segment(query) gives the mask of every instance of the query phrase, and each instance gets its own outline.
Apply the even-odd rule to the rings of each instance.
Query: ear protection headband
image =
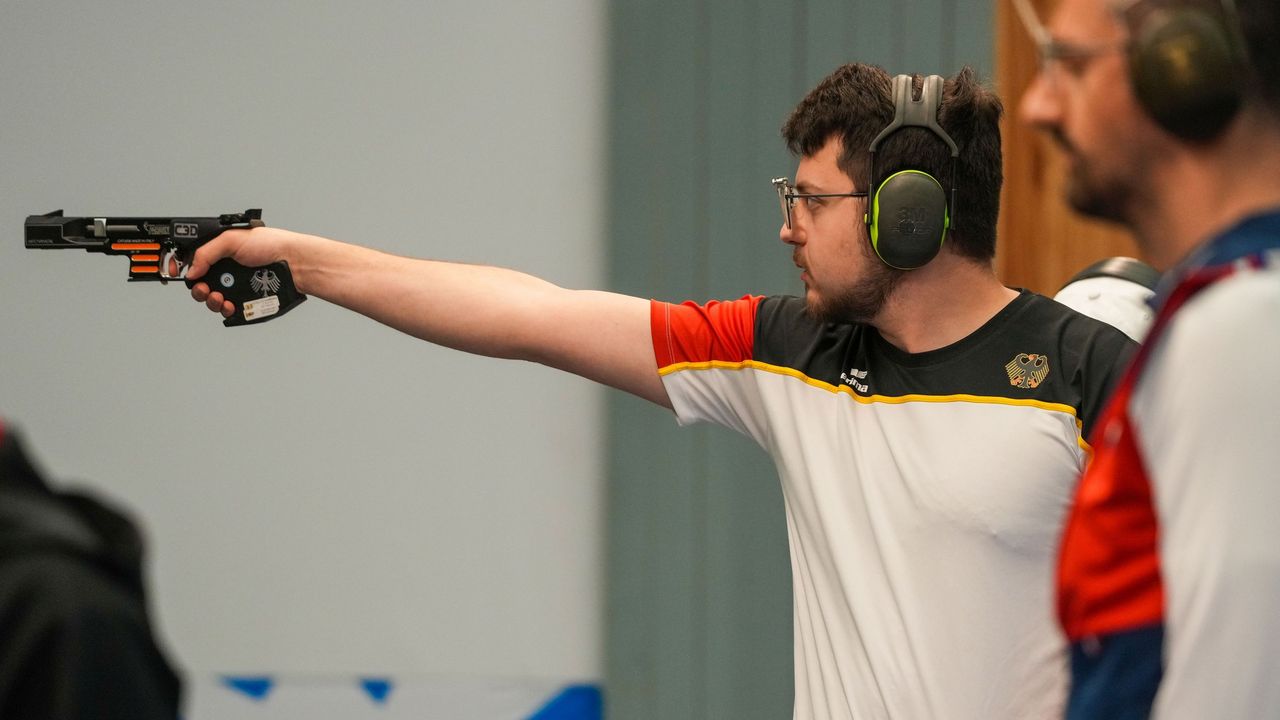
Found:
[[[1221,15],[1204,9],[1184,6],[1158,7],[1149,11],[1135,24],[1131,24],[1132,38],[1129,47],[1130,78],[1139,102],[1154,121],[1170,133],[1190,141],[1208,140],[1220,133],[1237,112],[1243,97],[1243,75],[1247,62],[1246,47],[1234,0],[1221,0]]]
[[[958,154],[957,145],[937,123],[944,82],[939,75],[925,77],[920,99],[913,99],[912,75],[899,75],[893,80],[894,120],[878,134],[869,146],[869,178],[873,192],[865,219],[874,251],[887,264],[894,268],[906,270],[919,268],[931,261],[939,252],[953,221],[956,169]],[[946,188],[928,172],[916,169],[901,170],[882,180],[876,174],[876,156],[880,143],[900,129],[917,126],[929,130],[946,143],[951,152],[950,189]]]
[[[1112,257],[1097,262],[1077,273],[1053,296],[1054,300],[1083,314],[1111,325],[1135,340],[1141,341],[1154,319],[1154,312],[1148,303],[1160,279],[1160,274],[1152,267],[1136,259],[1127,257]]]
[[[1130,257],[1119,256],[1104,259],[1094,263],[1080,271],[1064,284],[1063,288],[1081,280],[1100,277],[1116,278],[1135,283],[1149,290],[1155,290],[1161,278],[1161,274],[1153,267],[1141,261]]]

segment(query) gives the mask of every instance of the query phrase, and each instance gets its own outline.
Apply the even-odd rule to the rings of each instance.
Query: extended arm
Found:
[[[357,246],[274,228],[228,231],[198,250],[187,277],[200,278],[215,260],[229,256],[244,264],[263,258],[288,261],[299,292],[315,295],[429,342],[477,354],[538,362],[632,393],[668,408],[670,404],[656,369],[649,324],[649,302],[645,299],[605,292],[568,290],[523,273],[500,268],[404,258]],[[193,297],[226,316],[234,307],[201,282],[192,289]]]

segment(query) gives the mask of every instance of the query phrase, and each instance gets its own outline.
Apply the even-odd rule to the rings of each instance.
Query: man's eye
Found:
[[[815,197],[804,197],[803,199],[807,210],[814,210],[821,207],[824,204],[825,198]]]
[[[1084,55],[1064,55],[1057,60],[1065,72],[1074,77],[1079,77],[1087,67],[1090,58]]]
[[[1056,64],[1064,71],[1073,76],[1081,75],[1091,60],[1099,54],[1099,50],[1071,43],[1059,41],[1051,44],[1045,49],[1044,56],[1050,64]]]

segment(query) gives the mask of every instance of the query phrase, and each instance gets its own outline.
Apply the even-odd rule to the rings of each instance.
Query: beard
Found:
[[[1128,204],[1129,193],[1127,186],[1113,179],[1109,180],[1092,176],[1083,165],[1082,161],[1078,161],[1067,178],[1066,198],[1071,208],[1081,214],[1106,221],[1123,222],[1127,220],[1128,216],[1125,209]]]
[[[1066,199],[1070,207],[1078,213],[1104,221],[1125,222],[1129,219],[1127,211],[1133,197],[1133,189],[1130,183],[1113,172],[1108,172],[1097,162],[1086,159],[1059,131],[1055,137],[1068,165],[1066,176]]]
[[[842,324],[855,323],[870,324],[877,317],[907,271],[895,269],[885,264],[870,251],[868,242],[866,253],[870,260],[867,266],[871,269],[855,284],[827,298],[813,296],[806,292],[806,314],[817,322]]]

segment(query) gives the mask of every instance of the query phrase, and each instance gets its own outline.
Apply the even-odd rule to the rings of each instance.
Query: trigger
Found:
[[[164,281],[185,279],[187,271],[189,267],[181,258],[176,249],[169,249],[163,254],[160,266],[160,278]],[[171,266],[176,268],[176,274],[170,274],[169,270]]]

